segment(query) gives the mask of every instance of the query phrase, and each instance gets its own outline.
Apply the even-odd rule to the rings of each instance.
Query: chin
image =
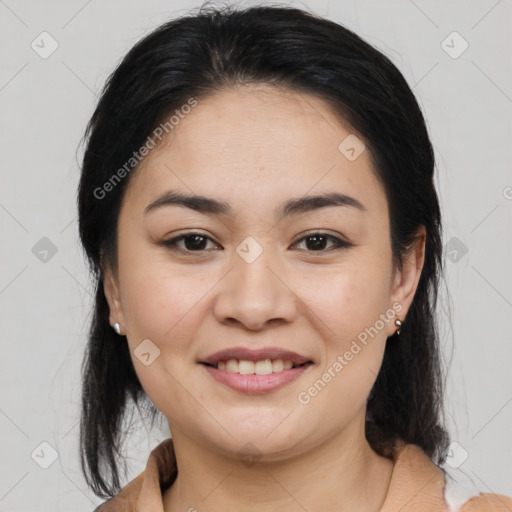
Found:
[[[298,448],[307,449],[313,432],[309,435],[287,417],[283,422],[282,417],[279,422],[261,420],[261,424],[256,424],[249,421],[229,423],[237,428],[227,429],[230,435],[223,432],[222,437],[211,438],[211,429],[208,436],[209,441],[216,446],[217,450],[221,451],[224,455],[240,459],[242,462],[246,460],[275,461],[283,460],[297,454]]]

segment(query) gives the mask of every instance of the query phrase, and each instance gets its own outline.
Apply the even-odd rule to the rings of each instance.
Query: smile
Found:
[[[220,361],[216,364],[210,364],[202,363],[203,367],[214,380],[234,390],[249,394],[261,394],[276,390],[295,380],[314,364],[310,361],[295,365],[289,360],[278,359],[274,360],[269,359],[257,361],[230,359],[226,361]]]
[[[212,366],[220,370],[224,370],[230,373],[238,373],[244,375],[249,375],[253,374],[260,375],[268,375],[274,373],[279,373],[285,370],[288,370],[301,365],[295,365],[291,360],[275,359],[265,359],[257,361],[230,359],[226,361],[220,361],[216,364]]]

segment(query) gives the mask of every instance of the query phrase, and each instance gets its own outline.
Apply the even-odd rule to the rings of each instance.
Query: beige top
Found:
[[[450,508],[445,500],[445,473],[416,445],[403,443],[397,446],[390,484],[381,512],[466,512],[512,512],[512,499],[498,494],[480,494],[468,500],[459,508],[454,507]],[[162,497],[163,492],[172,485],[178,474],[172,440],[167,438],[154,448],[150,454],[145,470],[121,490],[117,495],[97,507],[93,512],[164,512]]]

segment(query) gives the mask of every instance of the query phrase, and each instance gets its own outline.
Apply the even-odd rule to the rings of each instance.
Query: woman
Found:
[[[437,288],[442,269],[441,216],[433,179],[434,157],[422,113],[404,78],[387,58],[344,27],[291,7],[255,7],[242,10],[210,9],[166,23],[138,43],[110,77],[89,125],[78,199],[80,235],[97,283],[96,303],[84,367],[81,436],[82,469],[96,495],[111,498],[98,511],[254,510],[371,511],[511,510],[512,500],[500,495],[475,495],[456,501],[442,469],[449,441],[442,419],[442,392],[437,329],[434,317]],[[124,414],[130,400],[166,417],[172,436],[152,451],[145,471],[121,490],[118,469]]]

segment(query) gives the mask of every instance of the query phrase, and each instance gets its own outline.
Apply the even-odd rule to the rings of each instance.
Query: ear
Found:
[[[117,280],[110,269],[107,269],[104,274],[103,285],[105,294],[109,307],[109,319],[110,325],[114,325],[116,322],[120,324],[121,334],[125,334],[125,321],[122,308]]]
[[[409,253],[404,260],[402,269],[396,269],[391,294],[391,304],[395,304],[394,310],[396,311],[396,315],[400,320],[404,321],[414,297],[419,282],[425,259],[426,229],[422,224],[418,229],[415,239]],[[393,335],[396,331],[396,326],[391,321],[388,336]],[[398,309],[398,303],[402,309]]]

